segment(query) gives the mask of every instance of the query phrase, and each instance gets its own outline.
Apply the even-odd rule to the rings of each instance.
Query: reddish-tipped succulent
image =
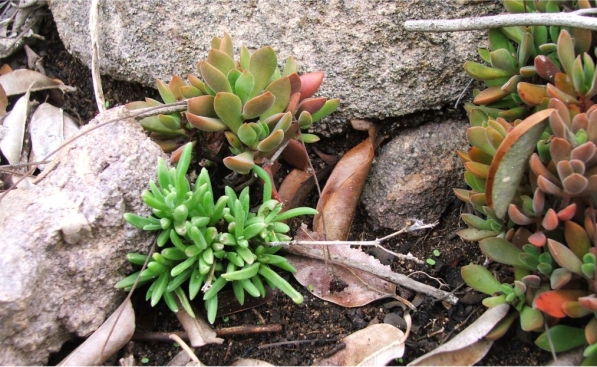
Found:
[[[231,37],[227,33],[222,38],[214,37],[207,59],[196,64],[199,77],[188,75],[188,84],[176,75],[168,85],[158,80],[158,89],[166,104],[187,99],[187,111],[183,116],[176,114],[153,116],[140,121],[147,130],[167,136],[182,134],[194,128],[206,132],[223,132],[233,155],[224,159],[224,163],[228,168],[241,173],[248,173],[257,161],[271,156],[279,149],[283,149],[290,139],[300,139],[306,142],[315,142],[319,138],[312,134],[300,133],[300,129],[307,129],[315,122],[331,114],[339,106],[339,100],[313,96],[320,87],[324,76],[322,71],[298,75],[296,62],[291,56],[287,59],[282,70],[278,69],[278,61],[275,51],[270,47],[263,47],[252,53],[245,47],[241,47],[239,59],[235,61]],[[134,102],[128,107],[137,108],[154,106],[160,103],[147,98],[145,102]]]
[[[462,238],[479,242],[481,249],[489,259],[511,266],[514,271],[514,283],[502,284],[484,267],[471,264],[462,269],[463,278],[473,288],[489,295],[483,302],[488,308],[503,303],[510,303],[519,313],[522,330],[543,332],[535,342],[540,348],[558,352],[585,345],[583,365],[595,365],[597,361],[597,287],[595,233],[597,214],[597,109],[593,101],[597,88],[594,56],[590,52],[592,31],[535,26],[492,29],[489,34],[491,50],[479,50],[480,55],[490,66],[467,61],[465,69],[469,75],[486,83],[487,89],[475,93],[475,100],[466,106],[471,125],[466,135],[472,147],[466,152],[458,152],[465,165],[465,179],[471,190],[455,189],[456,195],[473,206],[476,212],[461,215],[469,228],[459,231]],[[564,2],[520,1],[514,0],[503,2],[510,12],[563,10]],[[513,317],[504,320],[492,337],[501,336],[513,321]],[[590,7],[588,1],[577,1],[576,7]],[[575,326],[567,326],[567,318],[576,319]]]

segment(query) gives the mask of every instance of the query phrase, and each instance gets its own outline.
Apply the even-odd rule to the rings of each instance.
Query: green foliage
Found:
[[[218,302],[217,293],[230,283],[239,302],[243,305],[246,293],[254,297],[265,296],[264,284],[279,288],[297,303],[301,303],[303,298],[288,282],[274,271],[272,267],[291,272],[296,271],[283,257],[275,254],[281,247],[267,245],[271,242],[291,240],[286,234],[290,228],[282,221],[295,216],[317,214],[312,208],[296,208],[281,214],[282,204],[269,198],[272,186],[267,175],[260,167],[255,166],[256,173],[265,180],[264,200],[255,213],[251,212],[248,186],[238,195],[229,187],[225,187],[225,195],[215,199],[207,169],[203,168],[192,188],[185,176],[191,161],[192,144],[188,143],[185,147],[176,168],[168,169],[163,159],[158,159],[157,174],[157,183],[151,180],[149,184],[150,189],[143,192],[142,197],[145,204],[152,208],[153,216],[143,217],[130,213],[123,215],[127,222],[140,229],[159,232],[157,239],[159,250],[149,256],[135,253],[128,254],[127,258],[132,264],[143,265],[147,260],[147,269],[135,272],[122,280],[115,286],[129,291],[138,277],[138,285],[151,283],[146,296],[154,307],[162,298],[172,311],[178,312],[177,301],[189,314],[194,315],[190,303],[202,290],[209,321],[214,323]]]
[[[521,327],[527,331],[542,331],[535,344],[549,351],[548,332],[557,352],[585,345],[585,364],[597,359],[597,311],[595,271],[595,222],[597,214],[597,109],[593,100],[597,92],[597,74],[595,70],[595,53],[592,47],[593,31],[550,26],[492,28],[489,32],[489,48],[478,50],[483,63],[468,62],[463,66],[469,75],[485,84],[485,90],[474,91],[474,102],[466,105],[471,127],[466,132],[471,147],[467,152],[459,151],[466,170],[464,177],[471,190],[455,189],[456,195],[475,209],[475,213],[463,214],[462,219],[470,227],[459,232],[462,239],[478,241],[483,252],[489,259],[513,267],[514,283],[503,284],[484,268],[477,265],[463,266],[462,275],[469,286],[489,295],[483,302],[488,307],[507,302],[519,313]],[[505,0],[504,5],[509,12],[556,12],[592,7],[588,1],[568,2]],[[585,329],[572,328],[558,323],[567,318],[573,318],[586,323]],[[544,324],[545,314],[557,324],[546,330]]]
[[[308,129],[311,125],[334,112],[339,104],[339,100],[313,96],[320,87],[324,76],[322,72],[315,72],[299,75],[297,63],[291,56],[286,60],[283,68],[279,70],[277,55],[271,47],[263,47],[252,53],[245,47],[241,47],[239,59],[234,59],[232,40],[227,33],[221,38],[215,37],[206,60],[200,61],[197,65],[198,77],[188,75],[188,83],[176,76],[167,84],[158,79],[157,87],[163,102],[168,103],[187,100],[187,112],[147,117],[139,123],[157,138],[168,139],[182,135],[192,136],[199,132],[224,132],[232,156],[225,157],[223,161],[228,168],[242,174],[248,173],[255,163],[272,156],[279,149],[283,149],[290,139],[299,139],[306,143],[318,141],[318,137],[312,134],[300,134],[300,129]],[[160,102],[148,98],[144,101],[127,104],[130,109],[160,106]]]

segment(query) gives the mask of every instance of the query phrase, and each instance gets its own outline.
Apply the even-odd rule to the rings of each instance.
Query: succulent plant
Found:
[[[243,174],[249,173],[255,163],[270,157],[279,149],[284,149],[289,139],[299,139],[307,143],[318,141],[318,137],[312,134],[300,133],[300,129],[308,129],[311,125],[332,113],[339,106],[339,100],[313,96],[320,87],[324,76],[322,72],[307,73],[299,76],[297,62],[291,57],[286,59],[283,69],[279,70],[277,55],[271,47],[263,47],[252,53],[245,47],[241,47],[239,59],[235,61],[231,37],[226,33],[222,38],[214,37],[207,59],[199,62],[196,67],[200,77],[188,76],[189,85],[179,76],[173,77],[169,84],[157,80],[158,91],[165,103],[187,100],[187,113],[154,116],[142,120],[141,124],[148,130],[166,137],[176,136],[197,129],[204,132],[220,132],[224,134],[233,156],[224,158],[224,164],[230,169]],[[161,103],[147,98],[145,102],[134,102],[128,105],[131,109],[155,106]]]
[[[240,303],[244,304],[245,292],[254,297],[265,296],[265,284],[279,288],[297,303],[301,303],[303,298],[284,278],[274,271],[272,267],[291,272],[296,271],[283,257],[275,254],[281,247],[267,245],[271,242],[291,240],[286,234],[290,228],[282,221],[300,215],[312,215],[318,213],[312,208],[297,208],[281,213],[282,204],[269,198],[271,183],[265,187],[263,201],[255,214],[249,210],[250,201],[248,186],[238,195],[229,187],[225,187],[225,195],[215,199],[207,169],[202,169],[193,188],[185,176],[191,161],[192,143],[187,143],[175,168],[168,169],[164,160],[158,158],[157,183],[151,180],[148,189],[142,193],[143,201],[152,209],[153,215],[145,218],[128,212],[124,217],[127,222],[140,229],[158,232],[157,243],[159,250],[149,256],[131,252],[126,256],[131,263],[142,266],[147,261],[147,269],[136,272],[121,280],[115,287],[130,290],[138,277],[138,285],[151,283],[146,296],[154,307],[162,298],[172,311],[178,312],[177,301],[189,314],[194,315],[190,302],[202,291],[209,322],[214,323],[218,304],[217,293],[229,283]],[[265,172],[257,172],[263,179],[270,180]],[[261,167],[255,166],[253,170],[262,171]]]
[[[491,50],[480,50],[480,55],[490,66],[469,62],[464,66],[468,74],[486,83],[487,89],[475,93],[474,102],[466,106],[471,126],[466,133],[472,147],[466,152],[458,152],[465,165],[465,179],[471,190],[455,189],[456,196],[472,205],[476,213],[463,214],[462,218],[469,228],[459,231],[460,236],[466,240],[479,241],[480,248],[490,260],[513,267],[514,281],[503,284],[483,266],[473,264],[463,267],[462,276],[469,286],[488,295],[483,304],[490,307],[503,303],[513,305],[523,330],[543,332],[534,342],[541,348],[558,352],[585,345],[583,365],[595,365],[597,361],[597,293],[595,230],[597,214],[597,109],[592,100],[597,93],[597,77],[593,52],[589,53],[592,39],[592,31],[554,27],[533,26],[492,29],[489,34]],[[590,6],[589,1],[567,2],[511,0],[503,3],[510,12],[534,11],[558,11]],[[504,320],[492,337],[499,338],[515,320],[515,315]]]

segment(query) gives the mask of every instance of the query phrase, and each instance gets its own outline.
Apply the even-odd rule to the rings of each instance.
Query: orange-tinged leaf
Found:
[[[532,83],[520,82],[517,86],[517,91],[519,95],[523,102],[530,106],[536,106],[542,103],[544,99],[548,97],[545,86],[533,84]]]
[[[485,179],[487,177],[489,170],[490,166],[489,166],[485,164],[474,162],[468,162],[464,164],[466,170],[470,172],[477,177]]]
[[[228,126],[219,119],[215,118],[201,116],[186,112],[186,115],[188,122],[199,130],[211,132],[224,131],[228,129]]]
[[[597,317],[593,317],[587,324],[585,327],[585,334],[587,341],[589,345],[593,344],[597,342]]]
[[[582,273],[581,267],[583,263],[568,247],[564,245],[559,242],[552,239],[548,239],[547,244],[550,252],[555,261],[562,267],[578,275],[583,276],[583,271]]]
[[[544,292],[534,298],[534,307],[539,310],[546,313],[551,316],[557,318],[563,318],[567,316],[563,308],[564,302],[578,300],[578,298],[586,295],[586,292],[582,290],[555,290]]]
[[[214,97],[210,95],[204,95],[188,99],[187,104],[187,112],[195,115],[214,118],[218,117],[215,111],[214,106]]]
[[[301,112],[306,111],[310,113],[311,115],[315,113],[321,109],[325,105],[326,99],[325,97],[319,97],[317,98],[308,98],[301,101],[298,106],[295,115],[299,116]]]
[[[315,232],[323,234],[323,218],[325,218],[325,224],[327,239],[345,240],[350,232],[351,225],[358,201],[374,157],[377,128],[373,125],[369,132],[369,137],[364,141],[346,153],[336,165],[323,190],[316,208],[319,213],[314,217],[313,228]]]
[[[493,209],[498,218],[504,218],[507,210],[508,206],[518,191],[518,186],[524,172],[526,164],[534,151],[537,142],[540,138],[548,123],[548,118],[554,109],[547,109],[537,112],[529,117],[512,129],[503,141],[496,153],[487,175],[486,193],[485,193],[487,202]]]
[[[503,91],[500,86],[494,86],[485,89],[482,91],[474,98],[473,103],[480,105],[486,105],[500,100],[509,95],[510,93]]]
[[[493,156],[497,150],[487,141],[487,136],[485,132],[486,128],[479,126],[474,126],[467,129],[466,135],[467,139],[472,146],[477,148],[488,155]]]
[[[258,117],[264,113],[274,105],[275,99],[274,95],[268,91],[255,97],[246,102],[243,107],[242,114],[243,119],[250,120],[254,118]]]
[[[181,77],[177,76],[173,76],[169,84],[168,83],[168,87],[174,96],[176,100],[181,100],[184,98],[181,92],[181,88],[186,87],[187,87],[187,85]]]
[[[542,226],[547,230],[549,231],[553,230],[558,227],[559,220],[555,211],[551,208],[549,208],[544,217],[542,222]]]
[[[468,154],[469,161],[472,161],[490,165],[493,158],[493,157],[488,154],[475,147],[471,147],[469,150],[467,156]]]
[[[557,214],[559,220],[564,222],[569,221],[573,218],[576,212],[576,203],[572,203],[563,209],[560,210]]]

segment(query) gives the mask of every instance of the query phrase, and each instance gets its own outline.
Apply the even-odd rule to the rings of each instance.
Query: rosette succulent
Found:
[[[459,232],[461,238],[479,242],[482,251],[489,259],[513,267],[513,279],[503,283],[484,267],[472,264],[462,268],[463,278],[471,287],[489,295],[483,302],[488,307],[503,303],[510,303],[515,311],[489,336],[497,339],[518,316],[523,330],[541,332],[535,343],[541,348],[558,352],[585,345],[583,365],[594,365],[597,361],[597,293],[595,233],[597,214],[597,108],[594,104],[597,87],[594,50],[591,46],[593,31],[535,26],[493,29],[489,33],[491,50],[481,50],[480,55],[490,66],[470,62],[464,65],[468,74],[485,82],[488,88],[476,93],[473,103],[466,106],[471,125],[466,134],[472,147],[466,152],[458,152],[465,165],[465,179],[471,190],[455,189],[456,196],[472,205],[475,213],[462,214],[462,220],[470,227]],[[541,1],[503,1],[509,11],[560,11],[572,7],[590,7],[589,1],[567,2]]]
[[[157,239],[158,250],[149,256],[137,253],[130,253],[126,256],[130,262],[137,265],[147,264],[147,269],[132,274],[120,281],[115,287],[130,290],[138,277],[138,285],[150,283],[146,296],[154,307],[162,298],[172,311],[178,312],[177,301],[190,314],[194,316],[190,303],[202,292],[208,319],[212,324],[215,320],[218,304],[217,293],[230,283],[239,303],[244,304],[245,292],[254,297],[265,296],[265,284],[283,291],[297,303],[301,303],[303,298],[274,268],[292,272],[296,271],[283,257],[276,254],[281,246],[269,246],[270,242],[291,240],[286,234],[290,229],[284,220],[300,215],[312,215],[318,213],[312,208],[297,208],[281,213],[282,204],[269,198],[271,183],[264,190],[264,198],[256,213],[250,211],[250,200],[248,186],[238,195],[229,187],[225,187],[225,195],[215,199],[207,169],[202,169],[193,188],[186,177],[191,158],[192,144],[188,143],[184,148],[176,168],[168,169],[164,160],[158,159],[157,182],[149,181],[149,189],[143,192],[142,199],[152,210],[153,214],[146,218],[128,212],[124,217],[127,222],[140,229],[159,232]],[[254,167],[260,177],[269,180],[267,175],[259,166]]]
[[[271,47],[263,47],[252,53],[245,47],[241,47],[239,59],[235,60],[231,37],[226,33],[222,38],[214,37],[207,59],[196,64],[199,77],[188,75],[188,83],[175,75],[168,85],[158,80],[157,87],[165,103],[187,100],[187,111],[182,115],[178,113],[151,117],[142,120],[141,124],[148,130],[169,136],[186,133],[197,129],[204,132],[223,132],[233,155],[225,158],[223,163],[230,169],[246,175],[254,165],[272,156],[276,151],[284,149],[290,140],[299,139],[307,143],[317,141],[318,137],[312,134],[300,133],[300,129],[307,129],[314,123],[331,114],[339,106],[339,100],[313,96],[320,87],[324,76],[322,72],[307,73],[299,76],[297,62],[291,57],[287,58],[283,68],[279,69],[277,55]],[[128,105],[133,109],[154,106],[160,103],[147,98],[145,102],[135,102]]]

